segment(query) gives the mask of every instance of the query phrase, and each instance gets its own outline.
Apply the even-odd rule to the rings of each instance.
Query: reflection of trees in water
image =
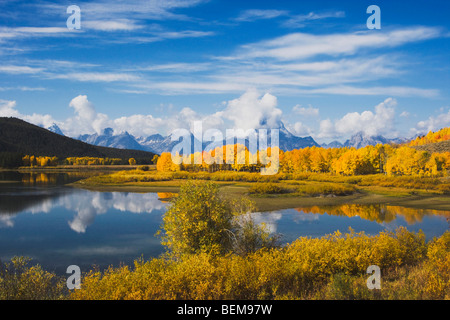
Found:
[[[60,173],[33,172],[22,173],[22,183],[26,185],[62,185],[80,180],[89,176],[87,173],[80,172]]]
[[[67,189],[52,190],[54,189],[35,191],[37,190],[31,190],[27,191],[21,188],[15,192],[14,189],[10,189],[10,193],[0,193],[0,226],[13,227],[14,225],[13,218],[18,214],[25,211],[38,212],[49,212],[55,201],[67,193]]]
[[[23,211],[27,211],[32,208],[38,207],[42,207],[43,204],[47,202],[53,202],[53,200],[58,198],[67,193],[62,190],[51,190],[40,192],[32,191],[26,192],[22,189],[16,193],[12,192],[8,194],[0,194],[0,215],[8,215],[13,216]]]
[[[167,192],[158,192],[157,195],[160,201],[164,203],[168,203],[172,198],[177,196],[177,193]]]
[[[435,210],[429,209],[423,209],[409,208],[397,206],[391,206],[380,204],[369,205],[353,204],[343,204],[345,205],[329,206],[317,206],[296,208],[297,211],[306,213],[321,214],[328,214],[338,216],[342,216],[353,217],[357,216],[370,221],[375,221],[379,223],[386,222],[390,222],[396,219],[398,215],[402,216],[408,224],[414,224],[422,221],[423,217],[437,215],[447,217],[448,222],[450,218],[450,211]]]
[[[155,210],[163,210],[165,206],[156,194],[152,193],[140,194],[136,193],[116,192],[110,193],[83,191],[70,188],[33,188],[18,187],[5,189],[0,195],[0,226],[13,227],[14,223],[13,218],[18,214],[24,212],[39,213],[43,212],[47,213],[56,208],[62,208],[76,213],[68,223],[71,229],[79,233],[84,233],[87,227],[93,223],[97,215],[105,213],[112,209],[124,212],[137,213],[150,213]],[[164,195],[169,197],[168,192]]]

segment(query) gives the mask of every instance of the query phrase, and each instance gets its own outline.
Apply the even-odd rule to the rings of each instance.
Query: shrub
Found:
[[[254,204],[247,198],[235,199],[226,199],[220,194],[218,185],[212,182],[201,182],[189,181],[181,186],[178,196],[172,199],[169,207],[163,218],[163,223],[161,231],[163,243],[176,258],[186,254],[192,254],[204,252],[214,255],[225,254],[237,249],[239,254],[245,254],[267,246],[273,242],[266,231],[258,226],[247,214],[254,210]]]
[[[319,184],[308,184],[299,186],[297,190],[301,194],[310,196],[331,195],[342,196],[351,194],[355,192],[356,190],[355,186],[348,185],[344,184],[323,183]]]
[[[411,281],[409,287],[417,290],[413,297],[420,296],[425,289],[417,285],[414,278],[408,278],[407,272],[397,272],[398,268],[409,268],[420,267],[426,258],[424,251],[425,246],[423,234],[414,234],[402,228],[394,232],[388,232],[373,236],[351,232],[347,234],[336,233],[322,238],[300,238],[283,248],[261,249],[243,256],[235,255],[212,255],[206,252],[184,256],[177,260],[160,258],[145,262],[136,260],[134,271],[127,267],[111,268],[103,272],[91,272],[82,279],[82,289],[74,291],[70,296],[75,299],[306,299],[316,297],[331,299],[373,299],[381,296],[367,290],[365,283],[367,277],[366,270],[369,265],[376,264],[382,269],[382,297],[411,297],[411,293],[405,292],[398,293],[399,285]],[[443,262],[444,271],[448,270],[443,258],[448,252],[446,240],[438,240],[430,255]],[[419,269],[415,269],[414,274],[419,275]],[[391,280],[389,274],[398,277]],[[426,277],[437,276],[434,272]],[[423,279],[419,279],[420,283],[425,283]]]
[[[24,257],[12,257],[11,262],[5,263],[0,262],[0,300],[49,300],[62,299],[67,296],[68,291],[64,280],[53,273],[48,272],[44,270],[38,265],[30,266],[31,259]]]
[[[273,183],[256,183],[250,187],[249,192],[251,194],[279,194],[291,192],[293,190],[282,187],[277,184]]]

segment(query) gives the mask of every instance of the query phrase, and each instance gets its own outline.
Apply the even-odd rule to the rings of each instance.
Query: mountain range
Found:
[[[172,141],[172,135],[164,136],[160,134],[155,134],[145,137],[135,137],[127,132],[123,132],[115,134],[113,128],[105,128],[101,134],[86,134],[80,135],[77,139],[86,143],[98,146],[146,151],[152,152],[158,154],[165,152],[170,152],[174,146],[178,144],[180,140]],[[338,141],[333,141],[327,144],[318,144],[311,136],[301,137],[292,134],[280,121],[279,126],[279,146],[283,151],[287,151],[315,146],[326,148],[353,147],[358,149],[371,145],[395,143],[402,143],[410,140],[401,138],[389,139],[380,135],[376,136],[371,136],[361,132],[356,133],[349,139],[342,143]],[[208,150],[208,145],[211,149],[211,142],[200,143],[191,132],[191,152],[197,152],[203,150]],[[58,134],[63,134],[60,128],[54,123],[48,130]],[[270,136],[269,132],[268,137],[267,145],[271,146]],[[223,144],[233,143],[233,141],[223,140]],[[193,146],[198,146],[197,151]]]
[[[321,147],[328,148],[352,147],[357,149],[362,148],[370,145],[374,146],[378,144],[393,144],[391,143],[400,144],[409,141],[410,139],[403,138],[399,138],[389,139],[384,137],[380,135],[376,136],[372,136],[368,135],[363,132],[358,132],[352,136],[347,140],[343,143],[337,141],[333,141],[327,144],[322,144]]]
[[[78,136],[78,140],[91,144],[99,146],[105,146],[117,148],[123,148],[140,150],[153,152],[159,154],[166,152],[170,152],[181,140],[172,141],[172,135],[164,136],[157,134],[151,135],[147,137],[135,137],[127,132],[123,132],[115,135],[112,128],[105,128],[102,134],[86,134]],[[294,135],[286,129],[283,123],[279,123],[279,147],[284,151],[315,146],[321,146],[311,137],[299,137]],[[191,140],[191,152],[196,152],[211,149],[211,141],[201,143],[191,132],[190,136]],[[268,130],[267,146],[271,146],[270,130]],[[57,132],[59,128],[55,125],[47,129]],[[227,144],[234,143],[234,138],[233,141],[223,140],[222,143]],[[196,151],[194,146],[198,146]],[[245,142],[248,143],[248,138]]]

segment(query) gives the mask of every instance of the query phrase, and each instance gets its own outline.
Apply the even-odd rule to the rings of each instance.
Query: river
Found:
[[[0,259],[5,262],[14,256],[28,256],[47,270],[62,274],[69,265],[78,265],[84,271],[96,266],[102,269],[110,265],[117,266],[122,263],[130,265],[139,257],[146,259],[157,256],[164,252],[159,239],[155,234],[160,227],[170,193],[97,192],[70,187],[66,184],[87,176],[79,173],[63,174],[0,172]],[[374,235],[384,231],[392,231],[401,225],[412,231],[423,230],[428,240],[443,234],[449,227],[450,211],[424,210],[382,205],[347,205],[320,207],[307,207],[252,214],[256,221],[265,224],[270,231],[281,235],[280,242],[284,244],[292,241],[301,236],[318,237],[338,231],[345,233],[351,228],[356,232],[363,231],[368,234]]]

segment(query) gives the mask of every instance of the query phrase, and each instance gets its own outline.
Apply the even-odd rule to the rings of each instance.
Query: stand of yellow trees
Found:
[[[122,164],[123,160],[119,158],[109,158],[87,157],[69,157],[61,162],[67,165],[118,165]],[[57,166],[60,162],[58,158],[54,156],[52,157],[46,156],[42,156],[26,155],[22,158],[23,166],[34,167],[38,167]],[[136,160],[132,158],[128,160],[130,164],[136,164]]]
[[[58,157],[38,156],[31,155],[27,155],[22,158],[23,164],[24,166],[37,167],[56,166],[58,163]]]
[[[450,140],[450,127],[446,128],[444,128],[436,132],[431,131],[426,135],[418,137],[414,140],[413,140],[408,144],[411,146],[417,146],[426,144],[430,143],[434,143],[444,141]]]
[[[359,149],[346,147],[342,148],[332,148],[310,147],[283,152],[279,149],[279,172],[288,173],[328,173],[348,176],[357,175],[376,174],[381,173],[389,175],[443,176],[447,174],[450,167],[450,152],[436,153],[431,153],[414,149],[407,146],[379,145],[375,146],[369,146]],[[175,164],[170,153],[163,153],[159,158],[157,164],[157,171],[170,172],[183,170],[188,171],[206,171],[210,172],[221,171],[235,171],[258,172],[263,165],[260,160],[260,154],[251,154],[245,146],[239,145],[224,146],[224,151],[218,156],[217,149],[207,152],[191,154],[185,163],[179,165]],[[235,147],[233,163],[227,163],[225,149]],[[269,155],[272,150],[266,150]]]

